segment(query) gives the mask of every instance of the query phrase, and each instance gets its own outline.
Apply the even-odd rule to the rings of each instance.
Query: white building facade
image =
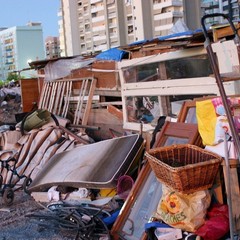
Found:
[[[27,26],[17,26],[5,29],[0,32],[0,55],[1,59],[0,66],[0,80],[6,80],[9,73],[21,73],[21,76],[28,77],[26,72],[21,70],[29,68],[28,62],[31,61],[40,60],[45,58],[45,57],[42,26],[39,24],[36,25],[35,24]]]
[[[179,19],[185,24],[185,30],[193,30],[201,28],[201,18],[204,14],[212,12],[223,12],[225,13],[229,11],[228,0],[61,0],[61,9],[59,13],[60,18],[59,22],[60,36],[60,41],[62,56],[69,56],[83,54],[93,54],[115,47],[121,46],[135,42],[154,38],[171,34],[174,26]],[[232,14],[235,19],[239,16],[238,8],[238,0],[232,0]]]
[[[240,14],[239,7],[239,1],[237,0],[202,0],[204,8],[204,14],[209,14],[220,13],[229,14],[230,19],[231,19],[234,21],[238,21],[239,19]],[[210,24],[214,24],[223,23],[226,21],[221,17],[216,17],[212,18],[206,19],[206,23],[210,25]]]
[[[96,53],[115,47],[128,44],[146,39],[151,39],[155,37],[169,34],[171,29],[178,19],[188,20],[188,16],[184,12],[184,7],[189,4],[187,0],[152,0],[148,1],[144,0],[61,0],[61,8],[59,13],[60,21],[59,19],[60,42],[62,56],[67,56]],[[192,15],[197,16],[194,12]],[[193,2],[201,2],[199,0]]]

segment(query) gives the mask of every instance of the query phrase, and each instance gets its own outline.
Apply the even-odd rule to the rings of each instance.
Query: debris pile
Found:
[[[8,124],[12,124],[16,123],[16,120],[15,115],[18,114],[22,113],[21,98],[21,92],[20,88],[17,84],[13,84],[6,87],[4,87],[0,89],[0,125]]]

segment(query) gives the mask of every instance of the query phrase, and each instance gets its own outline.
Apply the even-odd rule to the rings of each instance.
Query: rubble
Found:
[[[151,148],[159,148],[183,144],[197,146],[204,149],[203,139],[198,128],[196,117],[197,102],[205,101],[205,94],[218,94],[215,79],[212,75],[200,32],[193,32],[192,37],[174,38],[165,40],[159,39],[127,47],[130,59],[116,63],[112,61],[106,62],[99,60],[81,69],[73,69],[69,75],[57,80],[50,77],[47,82],[40,78],[25,83],[36,86],[34,93],[41,92],[38,96],[32,96],[19,105],[19,95],[10,93],[4,96],[6,91],[2,91],[1,112],[2,119],[1,134],[1,181],[2,185],[0,237],[7,239],[92,239],[124,239],[131,235],[135,239],[147,239],[148,230],[147,223],[161,223],[161,219],[157,219],[155,214],[157,207],[175,221],[184,215],[180,212],[180,202],[174,188],[176,184],[172,182],[170,196],[162,200],[162,188],[164,183],[157,178],[144,153]],[[219,169],[224,172],[223,176],[205,187],[201,177],[208,173],[206,169],[199,176],[197,189],[205,190],[208,196],[213,191],[214,200],[225,207],[225,193],[226,165],[220,165]],[[172,119],[168,114],[171,107],[170,95],[191,94],[193,99],[189,105],[183,103],[177,114],[177,119]],[[109,145],[109,143],[137,135],[145,140],[136,149],[132,141],[122,148],[121,144]],[[38,109],[29,115],[24,115],[18,125],[12,115],[21,114],[21,109],[28,109],[37,103]],[[235,227],[239,230],[239,212],[237,201],[238,191],[232,200],[235,217]],[[101,129],[100,138],[89,138],[87,131],[88,126],[97,127],[93,131]],[[131,185],[119,187],[120,176],[132,177]],[[47,65],[50,61],[37,61],[31,65],[42,71],[42,67]],[[160,109],[165,121],[154,132],[154,125],[160,116]],[[231,176],[239,190],[236,168],[231,168]],[[54,121],[47,121],[42,111],[49,111]],[[195,164],[188,163],[193,171],[190,180],[196,177]],[[182,238],[189,229],[181,225]],[[55,116],[65,121],[59,124],[54,120]],[[13,131],[8,127],[8,123],[16,127]],[[200,219],[203,225],[206,213]],[[224,234],[228,234],[228,222]],[[155,134],[153,141],[151,131]],[[16,132],[14,137],[9,133]],[[99,228],[101,233],[94,231]],[[194,233],[187,234],[197,237]],[[191,70],[197,66],[197,71]],[[91,214],[85,209],[92,210]],[[125,188],[125,192],[118,190]],[[168,171],[169,166],[164,165]],[[191,158],[196,156],[191,153]],[[129,161],[125,162],[125,156]],[[25,92],[24,97],[29,95]],[[97,218],[100,213],[101,219]]]

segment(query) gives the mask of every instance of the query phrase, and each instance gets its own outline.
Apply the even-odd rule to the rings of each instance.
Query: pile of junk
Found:
[[[106,240],[110,239],[147,240],[201,239],[205,240],[238,239],[240,212],[238,206],[239,192],[238,169],[239,164],[237,159],[240,155],[240,142],[236,126],[240,133],[239,116],[240,97],[227,98],[222,83],[205,25],[206,16],[202,20],[203,29],[206,40],[206,47],[221,96],[204,97],[183,103],[177,121],[165,116],[161,116],[150,140],[143,134],[142,128],[136,133],[125,131],[122,135],[99,141],[95,140],[84,130],[95,126],[86,126],[91,106],[87,104],[94,100],[94,90],[97,83],[95,78],[81,80],[81,86],[78,100],[74,99],[77,111],[81,112],[81,125],[76,126],[79,122],[80,115],[72,115],[72,122],[68,117],[68,111],[71,88],[76,80],[45,84],[39,108],[29,112],[18,114],[16,125],[9,127],[0,126],[0,192],[7,207],[14,203],[15,191],[21,190],[30,195],[38,202],[47,204],[44,210],[38,213],[31,213],[31,217],[39,220],[39,224],[47,228],[55,227],[72,233],[73,239]],[[210,17],[228,17],[221,14],[214,14]],[[85,97],[85,91],[89,83],[89,95]],[[115,113],[122,117],[122,113],[114,109]],[[234,123],[233,112],[237,117]],[[235,28],[230,22],[231,26],[235,32]],[[234,162],[228,159],[234,157]]]

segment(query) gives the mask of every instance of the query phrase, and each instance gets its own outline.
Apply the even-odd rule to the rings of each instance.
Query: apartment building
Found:
[[[200,27],[200,18],[202,12],[200,0],[111,0],[61,0],[61,9],[59,14],[60,47],[62,56],[69,56],[83,54],[93,54],[115,47],[120,46],[147,39],[151,39],[156,37],[170,34],[175,23],[180,19],[184,20],[190,29],[195,29]],[[191,9],[188,11],[185,9]]]
[[[228,14],[231,20],[235,21],[239,20],[240,13],[239,8],[239,4],[238,0],[202,0],[203,5],[204,9],[204,14],[208,14],[221,13]],[[213,24],[223,23],[227,20],[225,20],[221,17],[213,17],[215,18],[210,18],[206,19],[206,24],[212,25]]]
[[[58,37],[48,36],[45,40],[45,47],[46,55],[46,59],[51,59],[60,57],[60,46],[59,39]]]
[[[21,76],[27,77],[33,72],[21,71],[24,69],[29,68],[29,63],[27,62],[45,58],[44,46],[43,41],[43,33],[41,24],[32,23],[28,23],[28,25],[24,26],[17,26],[9,28],[6,28],[0,31],[0,56],[1,60],[0,65],[0,80],[7,80],[8,74],[14,72],[21,73]]]

